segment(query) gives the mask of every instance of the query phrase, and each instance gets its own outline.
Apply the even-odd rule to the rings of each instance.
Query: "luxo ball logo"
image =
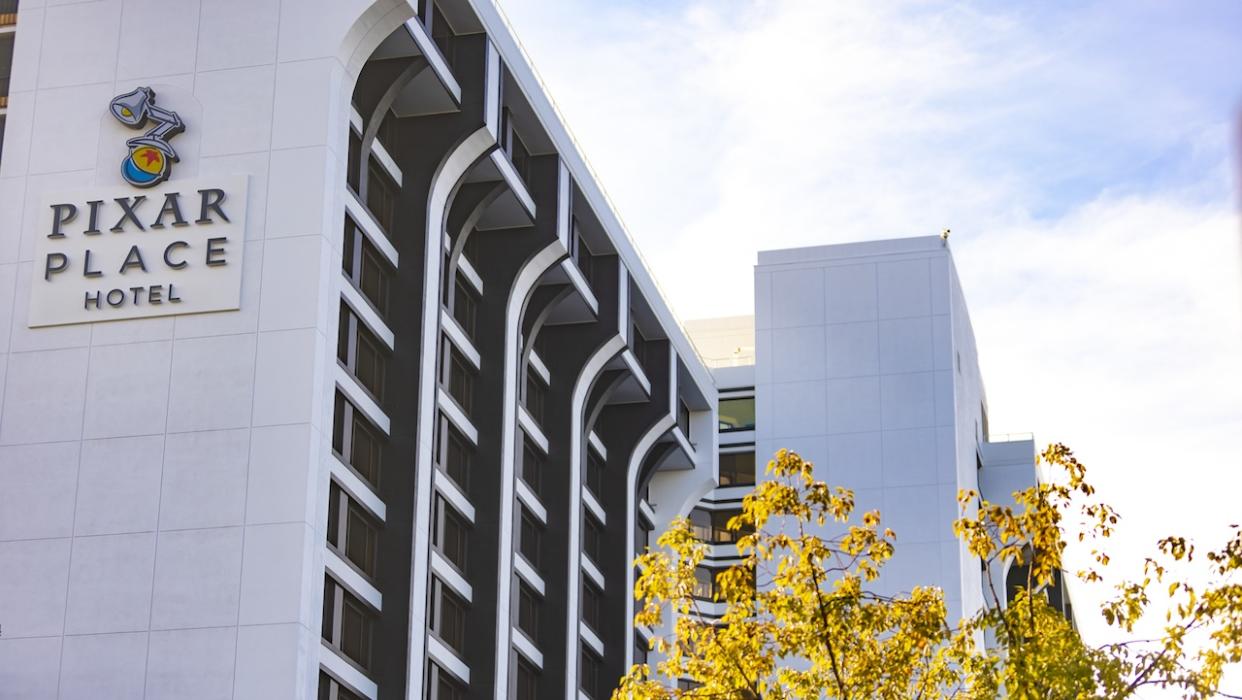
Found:
[[[113,98],[110,105],[111,114],[123,124],[134,129],[142,129],[150,121],[155,122],[155,126],[141,136],[127,140],[129,154],[122,163],[121,170],[122,177],[132,185],[145,188],[154,186],[170,177],[171,162],[180,162],[175,150],[169,143],[170,139],[184,131],[185,125],[176,112],[155,105],[156,94],[150,87],[139,87],[132,91]]]

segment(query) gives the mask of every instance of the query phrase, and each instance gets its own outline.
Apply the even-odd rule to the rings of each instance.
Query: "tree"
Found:
[[[1109,559],[1101,547],[1119,522],[1116,512],[1096,499],[1083,467],[1066,447],[1052,444],[1039,458],[1056,471],[1056,478],[1014,494],[1016,508],[987,502],[971,490],[958,494],[963,516],[953,525],[956,534],[991,573],[1012,564],[1027,574],[1012,596],[985,574],[985,606],[962,620],[949,620],[942,591],[928,586],[896,597],[875,592],[877,576],[895,551],[896,539],[875,510],[855,517],[853,492],[814,480],[811,463],[784,449],[766,467],[772,478],[760,483],[728,526],[737,533],[741,562],[717,576],[713,597],[725,610],[717,620],[703,614],[696,593],[696,571],[708,549],[678,520],[637,563],[641,570],[634,594],[643,603],[634,624],[658,630],[672,612],[666,632],[652,637],[652,649],[662,658],[654,667],[636,664],[622,680],[613,698],[737,698],[750,700],[796,698],[1056,698],[1128,698],[1144,687],[1175,688],[1188,698],[1235,697],[1219,690],[1224,668],[1242,659],[1242,531],[1236,524],[1225,547],[1205,554],[1211,581],[1198,587],[1178,578],[1178,572],[1197,555],[1185,538],[1165,537],[1146,561],[1143,580],[1124,584],[1100,612],[1109,623],[1128,633],[1153,610],[1153,600],[1163,598],[1169,608],[1160,636],[1095,647],[1085,644],[1067,618],[1049,604],[1047,592],[1061,570],[1067,536],[1092,547],[1093,567],[1075,573],[1084,581],[1099,581]]]

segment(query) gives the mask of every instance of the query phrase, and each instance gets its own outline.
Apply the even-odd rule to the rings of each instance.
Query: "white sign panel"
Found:
[[[36,241],[28,326],[33,327],[239,309],[246,214],[247,176],[239,175],[166,182],[142,191],[132,187],[48,194],[36,219]]]

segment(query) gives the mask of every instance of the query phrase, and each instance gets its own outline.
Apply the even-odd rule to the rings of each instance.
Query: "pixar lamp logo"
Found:
[[[152,187],[168,179],[171,173],[171,162],[178,162],[179,158],[175,150],[169,143],[170,139],[184,131],[185,125],[177,113],[155,105],[156,94],[150,87],[139,87],[132,91],[113,98],[110,104],[110,112],[119,122],[133,129],[142,129],[150,121],[156,124],[143,135],[128,140],[129,154],[122,162],[121,173],[125,181],[137,187]]]

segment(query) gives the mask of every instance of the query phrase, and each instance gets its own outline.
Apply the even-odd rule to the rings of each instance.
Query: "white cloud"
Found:
[[[1103,494],[1127,515],[1131,536],[1117,545],[1133,555],[1158,531],[1209,532],[1238,517],[1237,495],[1242,489],[1242,231],[1231,199],[1230,124],[1242,95],[1223,66],[1242,65],[1237,6],[1122,6],[1010,8],[918,2],[833,3],[816,0],[598,4],[566,0],[505,0],[506,9],[676,310],[685,318],[741,314],[751,310],[751,269],[758,249],[935,233],[951,226],[953,247],[976,327],[995,429],[1035,432],[1039,439],[1068,442],[1092,466]]]

